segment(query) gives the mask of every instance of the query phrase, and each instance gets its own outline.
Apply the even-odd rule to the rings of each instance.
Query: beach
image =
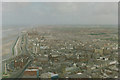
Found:
[[[22,28],[18,27],[19,28],[15,27],[4,27],[2,30],[2,60],[4,60],[10,58],[12,55],[12,48],[18,36],[20,35]]]

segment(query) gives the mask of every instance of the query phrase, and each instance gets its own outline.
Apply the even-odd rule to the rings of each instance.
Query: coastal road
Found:
[[[16,51],[16,52],[14,52],[15,53],[15,55],[12,57],[8,59],[4,59],[4,60],[2,60],[2,67],[4,72],[4,67],[5,65],[3,64],[6,62],[9,64],[9,61],[10,61],[16,57],[16,54],[18,56],[22,55],[22,54],[28,54],[30,59],[29,60],[28,63],[24,67],[23,69],[20,69],[20,70],[13,72],[12,75],[9,78],[19,78],[21,75],[23,75],[23,73],[27,67],[31,64],[31,61],[32,61],[32,57],[29,52],[27,51],[27,48],[26,45],[27,45],[27,36],[26,35],[22,35],[21,38],[19,37],[17,39],[13,48],[14,50],[13,51]],[[22,49],[20,49],[21,51],[20,51],[22,53],[18,54],[18,53],[16,53],[17,52],[16,49],[18,49],[18,47],[17,46],[21,47]],[[20,39],[22,39],[20,40]],[[14,48],[15,47],[15,48]]]

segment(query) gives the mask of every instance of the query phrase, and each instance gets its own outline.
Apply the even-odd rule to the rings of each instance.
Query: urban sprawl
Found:
[[[12,54],[13,54],[11,58],[3,62],[2,67],[3,65],[3,75],[2,73],[3,78],[118,78],[118,37],[117,28],[107,27],[94,27],[90,28],[86,27],[55,27],[49,26],[51,27],[38,27],[22,31],[15,42],[12,49]]]

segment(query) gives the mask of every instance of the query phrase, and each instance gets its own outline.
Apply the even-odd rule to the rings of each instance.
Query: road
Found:
[[[26,68],[30,65],[33,59],[33,57],[31,56],[31,54],[27,51],[27,48],[26,45],[27,45],[27,36],[26,35],[23,35],[21,36],[21,40],[20,40],[20,37],[17,38],[16,42],[15,42],[15,45],[14,45],[13,49],[18,49],[18,47],[15,46],[18,46],[19,45],[21,51],[20,51],[21,53],[19,54],[18,53],[16,54],[16,53],[14,53],[14,56],[8,59],[6,59],[2,61],[2,64],[3,64],[2,66],[4,71],[4,64],[6,62],[8,63],[10,61],[15,58],[16,56],[20,56],[24,54],[28,54],[30,59],[29,60],[26,64],[22,69],[18,70],[17,71],[12,73],[11,76],[9,76],[9,78],[20,78],[23,75],[23,72],[25,71]],[[13,50],[13,51],[16,51],[16,50]],[[15,47],[15,48],[14,48]],[[16,80],[16,79],[15,80]]]
[[[32,60],[29,60],[23,68],[17,71],[7,78],[21,78],[21,77],[23,74],[26,68],[31,64]],[[19,79],[15,79],[13,80],[17,80]]]

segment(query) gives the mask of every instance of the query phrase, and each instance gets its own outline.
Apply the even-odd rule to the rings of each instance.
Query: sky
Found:
[[[74,25],[78,24],[83,25],[116,25],[118,21],[118,3],[116,2],[3,2],[2,7],[2,21],[3,25],[7,26],[16,25],[62,25]]]

